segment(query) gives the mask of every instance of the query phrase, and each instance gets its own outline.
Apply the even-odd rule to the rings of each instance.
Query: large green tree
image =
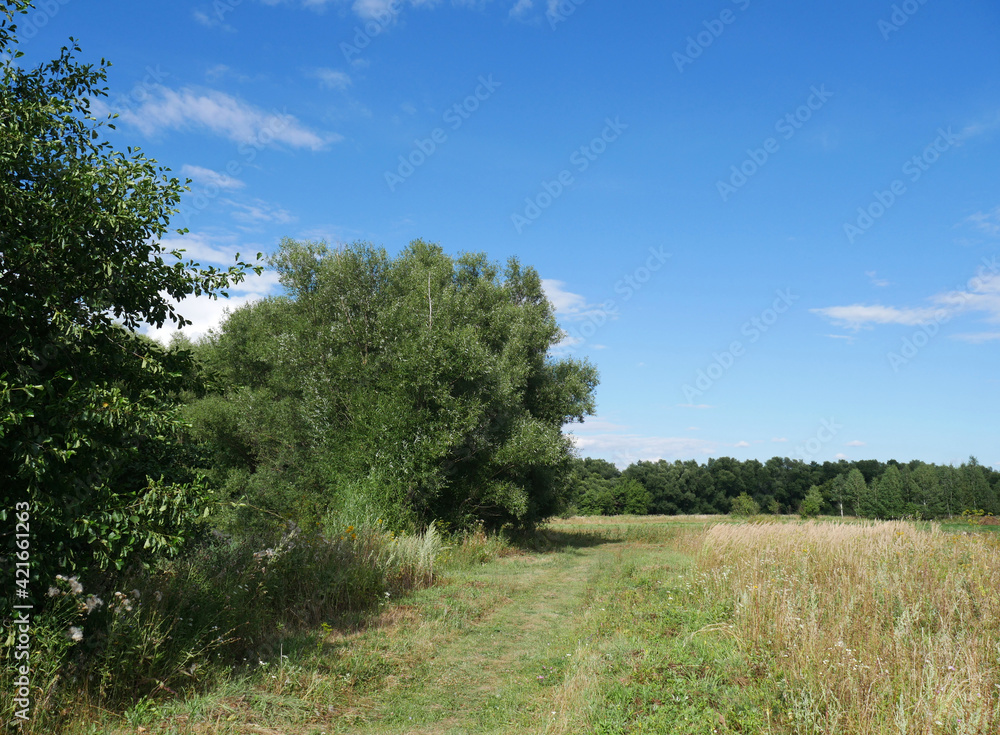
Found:
[[[76,63],[74,42],[53,60],[34,68],[23,68],[17,38],[17,19],[31,7],[25,1],[0,2],[0,478],[0,535],[7,559],[16,542],[8,513],[16,508],[30,508],[31,561],[42,585],[58,570],[79,571],[93,564],[121,566],[133,550],[176,547],[193,502],[194,477],[178,468],[174,442],[179,426],[170,398],[185,371],[186,353],[171,353],[135,332],[142,325],[185,324],[174,304],[192,293],[213,295],[243,276],[247,264],[239,263],[229,270],[205,269],[158,244],[185,186],[137,149],[117,151],[104,139],[105,125],[91,114],[91,100],[105,95],[106,68]]]
[[[326,244],[285,240],[272,260],[287,294],[236,310],[203,349],[206,361],[221,375],[221,392],[195,403],[190,410],[201,436],[215,447],[223,481],[236,498],[275,517],[315,518],[326,513],[382,515],[402,524],[444,519],[459,526],[480,520],[491,526],[528,525],[560,511],[566,499],[571,445],[561,427],[592,412],[596,372],[588,363],[548,355],[561,336],[537,273],[512,260],[502,269],[477,253],[448,257],[439,246],[415,240],[397,259],[365,243],[332,250]]]

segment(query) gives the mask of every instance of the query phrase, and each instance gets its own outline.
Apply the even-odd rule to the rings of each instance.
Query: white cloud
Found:
[[[689,437],[653,437],[630,433],[609,433],[586,435],[581,435],[574,431],[568,433],[579,452],[585,456],[601,456],[612,459],[617,466],[622,467],[641,460],[650,461],[682,459],[711,455],[718,447],[718,443]]]
[[[788,439],[784,437],[779,437],[781,438],[772,438],[771,442],[776,443],[785,443],[789,441]]]
[[[335,90],[345,90],[352,82],[350,75],[345,72],[325,67],[320,67],[310,71],[309,75],[319,80],[322,87]]]
[[[996,207],[993,211],[987,212],[978,212],[966,218],[965,222],[969,223],[984,233],[992,236],[996,236],[1000,235],[1000,207]]]
[[[866,271],[865,274],[870,280],[871,284],[877,287],[886,287],[892,284],[887,279],[877,278],[877,274],[876,271]]]
[[[1000,322],[1000,265],[995,257],[984,260],[977,270],[977,274],[957,289],[936,294],[927,300],[936,306],[924,307],[900,307],[858,304],[810,309],[812,313],[818,314],[841,326],[856,330],[866,327],[891,324],[909,326],[917,326],[933,322],[941,323],[963,313],[977,312],[986,314],[987,321]]]
[[[744,440],[745,441],[740,441],[738,442],[734,445],[733,446],[737,448],[747,448],[751,446],[750,443]]]
[[[287,210],[276,205],[272,205],[260,199],[255,199],[248,203],[237,202],[230,199],[224,199],[220,201],[233,208],[232,217],[247,226],[253,226],[266,223],[289,224],[297,219]]]
[[[205,263],[217,265],[234,265],[238,251],[241,255],[249,254],[249,249],[240,250],[232,237],[214,237],[204,233],[189,233],[182,236],[164,238],[159,241],[160,245],[167,250],[184,250],[183,260],[194,260],[200,263]]]
[[[959,340],[973,344],[980,344],[1000,340],[1000,332],[985,332],[983,333],[971,333],[954,335],[953,339]]]
[[[719,443],[690,437],[658,437],[644,436],[628,431],[629,427],[618,424],[610,420],[595,416],[587,418],[583,424],[567,424],[564,428],[578,450],[584,456],[604,457],[623,467],[640,460],[656,461],[660,459],[689,459],[695,456],[706,456],[715,451]]]
[[[516,18],[523,18],[534,6],[533,0],[517,0],[516,4],[510,9],[509,17]]]
[[[236,32],[233,27],[223,21],[223,13],[217,12],[210,14],[201,10],[194,10],[193,15],[196,22],[208,28],[214,28],[218,27],[227,32]]]
[[[990,115],[985,116],[979,120],[973,122],[966,126],[957,136],[961,142],[986,134],[1000,127],[1000,110]]]
[[[607,310],[601,305],[588,303],[584,296],[566,290],[564,281],[549,279],[542,279],[541,284],[547,298],[552,304],[556,318],[564,324],[587,321],[594,327],[600,327],[608,321],[617,318],[617,313],[612,310]],[[564,330],[562,340],[552,348],[553,353],[558,354],[570,351],[584,343],[584,338],[578,334],[572,334]],[[593,336],[595,328],[588,337]]]
[[[213,170],[189,164],[184,164],[181,170],[181,175],[191,179],[194,184],[206,187],[214,186],[220,189],[229,190],[241,189],[245,186],[245,182]]]
[[[866,446],[865,442],[858,440],[853,440],[848,442],[843,446],[852,447],[861,447]]]
[[[557,316],[565,318],[570,318],[582,313],[586,306],[586,297],[565,290],[565,282],[549,279],[542,279],[541,284],[547,298],[552,304]]]
[[[388,23],[394,22],[401,9],[406,5],[417,8],[434,8],[444,4],[442,0],[261,0],[264,4],[273,6],[283,4],[299,4],[303,7],[320,12],[333,3],[341,5],[349,3],[355,14],[362,18]],[[512,0],[513,4],[509,17],[522,17],[530,11],[534,4],[534,0]],[[479,8],[490,0],[451,0],[450,5]],[[553,16],[558,13],[559,0],[548,0],[548,13]]]
[[[899,308],[887,306],[854,304],[847,306],[838,306],[813,309],[809,311],[819,314],[840,325],[850,328],[857,329],[874,324],[898,324],[914,326],[934,321],[941,311],[933,308]]]
[[[192,296],[180,302],[177,307],[179,314],[193,323],[182,330],[177,330],[172,323],[165,324],[163,328],[157,329],[147,325],[142,331],[166,345],[174,333],[181,331],[190,338],[196,339],[219,325],[227,311],[261,299],[275,292],[278,286],[278,274],[271,270],[264,270],[260,276],[251,271],[243,282],[226,289],[231,297],[214,300],[206,296]],[[237,252],[245,262],[255,262],[254,258],[257,251],[253,246],[240,246],[232,236],[215,237],[202,233],[190,233],[183,236],[160,239],[160,244],[168,250],[185,249],[184,260],[194,260],[203,266],[208,265],[228,266],[234,264]]]
[[[844,459],[844,460],[848,459],[847,455],[846,455],[842,453],[837,453],[833,458],[839,460]]]
[[[276,111],[268,112],[222,92],[191,87],[186,87],[176,90],[160,85],[152,85],[146,99],[136,107],[119,111],[120,120],[135,127],[149,137],[165,130],[205,130],[240,143],[248,143],[262,147],[273,144],[282,144],[295,148],[303,148],[318,151],[343,138],[338,134],[314,131],[303,125],[292,115]],[[94,113],[101,115],[112,111],[99,99],[93,105]]]

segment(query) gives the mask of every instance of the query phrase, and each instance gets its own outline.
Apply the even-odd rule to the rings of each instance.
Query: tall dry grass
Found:
[[[925,532],[903,522],[848,524],[811,522],[803,525],[777,524],[716,525],[708,531],[693,574],[709,599],[728,606],[730,625],[719,626],[739,639],[782,686],[786,720],[797,733],[1000,733],[1000,546],[996,537],[945,534],[936,526]]]

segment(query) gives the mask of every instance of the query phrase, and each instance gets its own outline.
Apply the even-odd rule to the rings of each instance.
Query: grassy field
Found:
[[[989,528],[918,526],[909,523],[799,522],[736,523],[720,517],[580,518],[552,523],[530,549],[445,550],[437,583],[401,600],[387,602],[373,619],[332,622],[314,634],[288,639],[276,655],[240,675],[211,683],[200,694],[146,701],[122,715],[92,709],[67,730],[72,733],[298,733],[314,735],[344,733],[1000,733],[1000,538]]]

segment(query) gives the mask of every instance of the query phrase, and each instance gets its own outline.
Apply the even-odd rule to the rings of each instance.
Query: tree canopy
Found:
[[[188,295],[215,295],[243,277],[248,265],[241,262],[226,270],[203,268],[159,244],[185,186],[137,148],[119,152],[103,139],[104,128],[114,126],[91,115],[91,100],[105,95],[106,67],[76,63],[76,43],[62,49],[58,58],[30,69],[21,67],[15,24],[28,3],[7,1],[0,14],[0,256],[0,519],[20,503],[30,504],[35,570],[71,569],[91,562],[119,566],[132,548],[169,548],[179,540],[178,521],[191,501],[193,477],[175,456],[165,461],[178,427],[170,397],[185,370],[185,354],[170,352],[135,332],[140,325],[186,324],[175,303]],[[13,534],[9,524],[2,529],[4,546],[11,549]]]
[[[324,243],[285,241],[271,260],[287,293],[234,311],[199,353],[220,379],[219,390],[194,402],[188,411],[202,440],[214,448],[221,481],[235,497],[283,517],[309,517],[332,511],[377,514],[401,524],[424,524],[436,519],[459,525],[482,521],[490,527],[530,525],[562,509],[571,446],[561,427],[592,412],[597,373],[587,362],[548,356],[561,336],[537,273],[512,259],[502,269],[481,254],[446,255],[439,246],[416,240],[396,258],[364,242],[334,250]]]

